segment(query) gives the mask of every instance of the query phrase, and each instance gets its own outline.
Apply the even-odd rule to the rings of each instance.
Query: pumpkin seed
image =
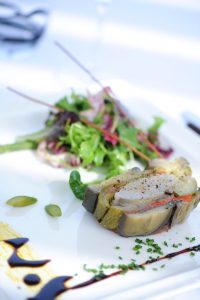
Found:
[[[45,206],[45,210],[47,213],[48,214],[53,217],[60,217],[62,214],[61,208],[57,205],[53,204],[50,204]]]
[[[22,207],[32,205],[36,203],[37,201],[37,199],[33,197],[25,196],[16,196],[6,201],[7,204],[14,207]]]

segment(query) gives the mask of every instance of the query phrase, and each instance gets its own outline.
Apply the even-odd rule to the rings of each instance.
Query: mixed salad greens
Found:
[[[51,111],[45,123],[45,127],[41,131],[22,137],[18,138],[14,144],[0,145],[0,153],[28,149],[36,149],[39,156],[44,160],[56,167],[66,168],[70,166],[75,167],[81,166],[88,169],[95,167],[103,167],[106,171],[106,177],[109,178],[122,172],[129,161],[134,158],[139,159],[144,163],[145,161],[123,144],[119,142],[118,138],[121,138],[145,155],[150,159],[157,157],[156,152],[151,149],[146,141],[150,143],[165,157],[170,155],[172,149],[165,150],[161,148],[159,140],[159,130],[164,121],[161,117],[155,117],[152,126],[144,132],[133,123],[119,107],[119,103],[116,105],[111,95],[111,89],[107,86],[98,93],[94,95],[88,94],[87,96],[76,93],[73,91],[70,95],[59,100],[54,106],[60,110],[56,112]],[[104,134],[94,127],[92,127],[81,121],[84,118],[93,124],[100,127],[104,130]]]

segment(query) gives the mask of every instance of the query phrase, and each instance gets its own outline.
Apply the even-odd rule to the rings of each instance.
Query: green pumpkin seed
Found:
[[[32,205],[36,203],[37,201],[37,199],[33,197],[25,196],[16,196],[8,200],[7,201],[6,203],[11,206],[16,207],[22,207]]]
[[[53,217],[60,217],[62,214],[61,208],[57,205],[53,204],[50,204],[45,206],[45,210],[47,213],[49,215]]]

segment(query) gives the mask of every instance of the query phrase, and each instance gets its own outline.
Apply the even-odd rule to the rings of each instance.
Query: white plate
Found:
[[[50,266],[60,275],[67,275],[80,274],[69,284],[91,278],[90,274],[84,272],[82,267],[85,263],[90,267],[95,267],[102,263],[128,263],[131,258],[136,258],[138,263],[146,260],[148,256],[145,252],[136,257],[131,249],[134,244],[134,239],[121,237],[99,226],[93,216],[86,212],[82,206],[80,201],[74,198],[69,188],[68,181],[69,172],[65,170],[55,169],[41,162],[32,151],[22,151],[0,155],[0,169],[1,203],[0,220],[8,224],[23,236],[31,239],[29,243],[42,257],[51,259]],[[171,260],[156,263],[147,267],[145,271],[130,271],[125,276],[121,275],[78,290],[67,292],[62,295],[60,299],[143,299],[147,297],[164,294],[170,296],[183,291],[183,286],[186,290],[199,286],[200,260],[200,253],[191,258],[189,254],[182,255]],[[181,155],[188,159],[198,180],[200,180],[199,158],[200,140],[195,134],[168,118],[167,123],[162,130],[163,135],[175,149],[173,157]],[[0,122],[0,143],[7,142],[22,134],[31,132],[40,128],[48,113],[42,109],[37,111],[28,111],[1,117]],[[189,218],[184,224],[176,226],[168,232],[152,236],[160,244],[166,239],[170,245],[179,242],[183,243],[183,248],[191,245],[184,237],[189,236],[196,236],[195,244],[200,243],[200,217],[199,207],[191,213]],[[136,118],[140,118],[143,124],[149,124],[153,115],[164,115],[146,101],[130,99],[123,102]],[[26,299],[27,291],[22,284],[22,290],[17,290],[16,285],[1,272],[0,277],[0,286],[2,290],[1,300],[8,299]],[[13,196],[22,194],[36,196],[39,201],[35,206],[24,208],[10,208],[4,202]],[[50,202],[59,204],[63,212],[63,216],[57,220],[45,215],[44,206]],[[90,180],[96,178],[96,174],[82,171],[83,180]],[[171,247],[163,247],[165,254],[178,250]],[[164,262],[166,264],[165,268],[159,269]],[[158,272],[152,271],[154,267],[159,268]],[[114,246],[120,246],[120,250],[116,250]],[[123,261],[119,260],[118,256],[123,256]]]

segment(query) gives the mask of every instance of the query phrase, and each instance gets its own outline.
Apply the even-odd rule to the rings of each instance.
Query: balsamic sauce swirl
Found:
[[[69,287],[66,286],[65,283],[72,279],[72,276],[60,276],[52,279],[43,286],[36,296],[27,299],[29,300],[54,300],[59,295],[70,290],[73,290],[85,287],[107,279],[113,277],[117,276],[123,273],[123,270],[118,270],[107,275],[103,274],[97,275],[88,280],[76,285]],[[22,267],[26,266],[31,267],[39,267],[47,264],[50,260],[33,261],[25,260],[21,259],[18,255],[17,250],[29,241],[27,238],[17,238],[15,239],[5,240],[5,242],[9,244],[14,248],[13,253],[8,260],[9,265],[12,267],[17,267],[21,266]],[[154,259],[148,260],[137,266],[141,267],[152,264],[159,261],[166,259],[171,259],[182,254],[190,252],[200,252],[200,244],[195,246],[186,248]],[[33,274],[27,274],[24,279],[25,283],[30,284],[25,281],[26,278],[30,278],[38,275]],[[128,270],[130,271],[135,269],[130,267]],[[41,278],[35,278],[35,280],[37,281]]]
[[[13,247],[14,249],[13,253],[8,260],[8,264],[12,267],[40,267],[48,263],[51,260],[40,260],[32,261],[23,259],[19,257],[18,253],[18,249],[27,243],[30,240],[27,238],[15,238],[13,239],[5,240],[5,242]]]
[[[24,283],[31,286],[39,284],[41,280],[40,277],[36,274],[27,274],[23,279]]]
[[[32,298],[28,298],[28,300],[54,300],[55,298],[56,297],[67,290],[67,289],[64,284],[67,281],[73,278],[74,277],[68,276],[59,276],[61,277],[57,277],[49,281],[40,291],[36,296]]]

